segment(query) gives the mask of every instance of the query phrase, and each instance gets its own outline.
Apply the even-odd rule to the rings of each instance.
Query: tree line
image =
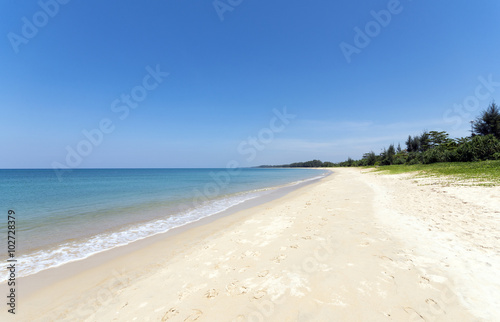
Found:
[[[418,135],[412,136],[410,134],[405,142],[404,150],[399,143],[396,148],[393,143],[388,147],[383,149],[381,153],[377,154],[372,151],[365,153],[362,158],[358,160],[354,160],[349,157],[346,161],[335,163],[316,160],[294,163],[286,165],[272,166],[260,166],[263,167],[327,167],[342,166],[346,167],[355,166],[369,166],[403,164],[427,164],[439,162],[470,162],[486,160],[500,160],[500,111],[497,105],[493,101],[486,110],[482,111],[480,115],[473,123],[471,136],[452,139],[446,131],[425,131]]]
[[[338,166],[337,164],[330,162],[323,162],[319,160],[313,160],[309,161],[303,162],[298,162],[289,164],[279,165],[262,165],[258,167],[261,168],[295,168],[300,167],[300,168],[304,167],[306,168],[313,167],[311,168],[326,167],[331,167]]]

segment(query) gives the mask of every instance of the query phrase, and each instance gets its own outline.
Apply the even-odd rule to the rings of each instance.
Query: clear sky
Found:
[[[334,162],[361,156],[371,150],[377,153],[384,147],[426,130],[446,130],[454,137],[467,136],[471,121],[494,99],[500,97],[500,2],[496,0],[472,1],[391,0],[375,1],[222,0],[216,1],[173,0],[163,1],[96,1],[43,0],[37,1],[0,1],[0,46],[0,168],[103,167],[225,167],[232,159],[242,166],[286,163],[316,159]]]

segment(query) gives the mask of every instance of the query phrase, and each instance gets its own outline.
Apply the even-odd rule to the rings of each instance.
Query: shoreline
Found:
[[[316,177],[295,182],[280,186],[266,188],[270,191],[258,197],[246,200],[241,203],[232,206],[227,209],[180,226],[172,228],[165,232],[158,233],[131,242],[125,245],[116,246],[112,248],[103,250],[84,258],[64,263],[58,266],[48,268],[33,274],[16,278],[20,284],[29,286],[23,286],[22,291],[25,296],[30,296],[42,288],[58,282],[63,279],[72,277],[85,271],[97,267],[121,256],[125,256],[144,248],[195,228],[206,225],[225,217],[272,201],[281,198],[291,192],[319,181],[331,175],[331,172],[321,177]],[[6,288],[6,281],[0,284],[0,289]]]
[[[443,196],[437,186],[421,187],[401,176],[385,176],[363,173],[358,169],[336,169],[332,175],[294,190],[273,200],[244,209],[151,243],[137,246],[133,251],[118,253],[91,267],[80,266],[81,271],[71,277],[53,273],[58,282],[40,287],[30,295],[19,297],[18,317],[35,320],[80,320],[103,321],[115,320],[186,321],[232,321],[363,320],[380,321],[403,320],[454,320],[467,321],[490,320],[499,316],[494,307],[494,298],[500,291],[484,283],[493,271],[499,255],[480,247],[468,246],[476,258],[487,258],[491,268],[481,270],[481,286],[464,282],[463,277],[471,278],[478,273],[459,260],[455,245],[468,242],[452,224],[445,226],[447,218],[442,219],[435,210],[453,206],[457,214],[462,211],[455,207],[462,202],[458,193]],[[433,230],[432,239],[454,233],[459,239],[441,240],[438,245],[426,234],[427,226]],[[474,241],[488,240],[498,227],[493,227],[490,231],[480,232]],[[489,214],[471,203],[461,216],[465,216],[472,210]],[[411,194],[416,197],[401,206],[398,202]],[[471,288],[477,286],[489,293],[481,295]],[[447,258],[433,250],[444,248]],[[406,218],[416,221],[409,227]],[[486,192],[495,195],[499,189]],[[436,226],[435,219],[443,224]]]
[[[192,203],[188,202],[184,205],[185,209],[177,209],[177,212],[172,212],[176,206],[167,209],[159,208],[145,209],[146,219],[113,227],[82,237],[75,238],[69,234],[67,240],[50,244],[46,247],[32,248],[29,253],[25,252],[17,258],[19,266],[25,267],[23,278],[37,274],[46,270],[63,266],[72,263],[81,261],[104,252],[111,251],[116,248],[125,247],[136,242],[166,233],[169,234],[178,230],[182,231],[184,226],[188,227],[206,222],[211,222],[210,217],[218,218],[219,214],[225,214],[232,209],[243,209],[248,206],[240,207],[242,203],[249,206],[270,200],[274,197],[267,197],[268,194],[275,195],[280,195],[282,191],[292,191],[297,184],[301,186],[312,180],[317,180],[326,175],[319,172],[313,177],[253,190],[241,191],[218,195],[214,198],[205,198],[201,201],[193,197]],[[37,267],[35,258],[44,262],[44,267]],[[6,283],[6,277],[2,276],[0,287]],[[57,258],[62,249],[67,249],[62,252],[64,257]],[[156,217],[150,219],[152,213],[156,213]],[[6,256],[3,260],[7,260]]]

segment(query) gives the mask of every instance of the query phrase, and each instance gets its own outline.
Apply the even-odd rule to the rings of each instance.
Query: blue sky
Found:
[[[103,167],[225,167],[232,159],[242,166],[289,163],[314,159],[342,161],[348,157],[359,158],[371,149],[377,153],[384,147],[426,130],[446,130],[454,137],[467,136],[470,123],[500,93],[499,34],[500,2],[494,0],[476,1],[294,1],[221,0],[217,2],[185,0],[157,1],[94,1],[43,0],[18,2],[0,1],[0,35],[4,35],[0,46],[0,150],[0,168]],[[281,120],[276,115],[276,111],[296,116]],[[93,142],[83,132],[94,133]],[[341,48],[352,48],[354,52],[346,53]],[[131,96],[128,106],[122,99]],[[104,120],[104,131],[99,127]]]

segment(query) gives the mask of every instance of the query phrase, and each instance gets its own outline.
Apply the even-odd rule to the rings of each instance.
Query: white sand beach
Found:
[[[437,184],[430,179],[417,180],[408,175],[381,175],[358,169],[334,168],[334,174],[322,180],[298,189],[281,198],[184,231],[173,236],[158,237],[153,241],[122,247],[111,256],[106,253],[20,280],[26,287],[25,297],[20,294],[17,321],[339,321],[489,321],[500,320],[500,187],[483,187],[471,186],[447,187]],[[46,282],[28,291],[27,283],[34,284],[43,277]]]

